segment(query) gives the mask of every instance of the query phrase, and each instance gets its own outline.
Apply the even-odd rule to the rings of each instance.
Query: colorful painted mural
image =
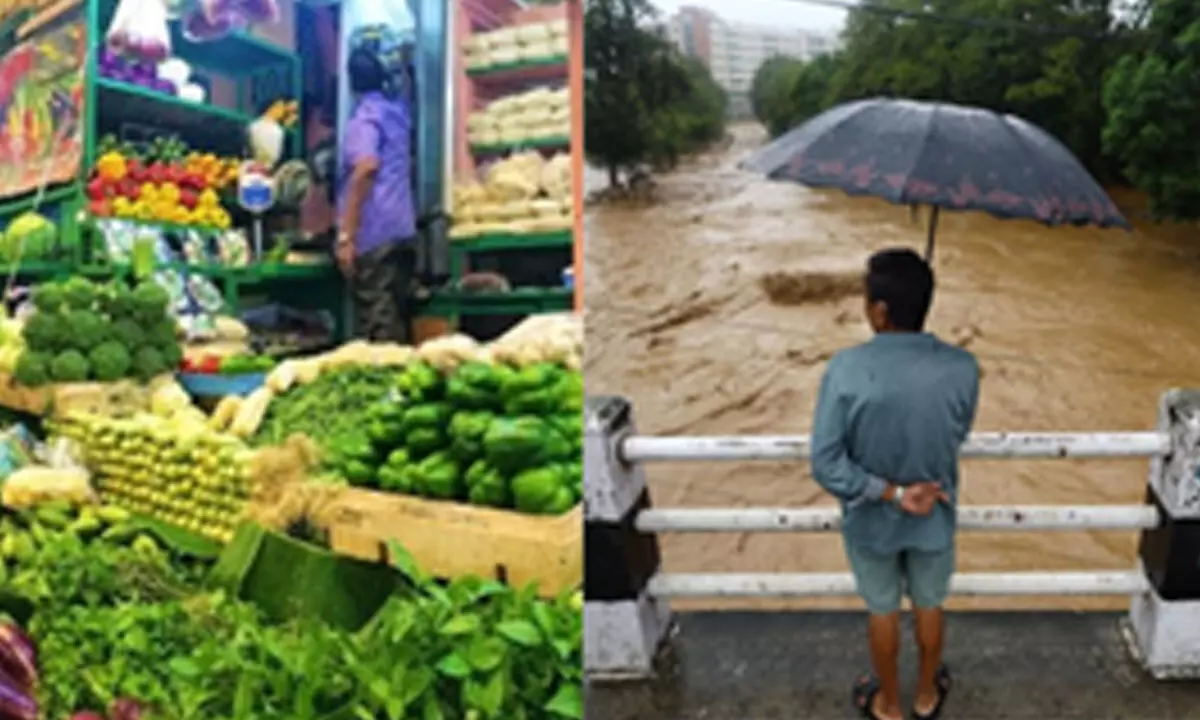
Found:
[[[86,27],[82,19],[61,22],[14,46],[0,60],[0,199],[31,192],[41,185],[72,180],[78,175],[83,149],[84,70],[86,53]]]

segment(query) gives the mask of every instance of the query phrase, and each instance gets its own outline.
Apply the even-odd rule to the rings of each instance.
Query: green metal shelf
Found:
[[[570,230],[523,234],[508,234],[486,235],[473,238],[451,239],[450,244],[451,252],[481,252],[570,247],[573,243],[573,235]]]
[[[193,102],[145,88],[104,77],[97,77],[96,82],[100,100],[102,114],[127,116],[128,120],[144,122],[151,117],[155,124],[179,125],[184,130],[195,124],[207,125],[213,121],[233,125],[239,132],[253,119],[248,115],[231,109],[209,104]]]
[[[46,261],[20,262],[16,269],[16,276],[43,279],[70,275],[74,273],[76,266],[74,262],[69,260],[57,261],[50,260]],[[8,264],[0,264],[0,277],[6,277],[13,273],[13,266]]]
[[[568,57],[564,55],[555,55],[546,57],[492,65],[484,67],[471,68],[467,70],[467,74],[477,80],[530,81],[544,79],[552,79],[567,76],[567,69]]]
[[[338,272],[333,264],[254,264],[233,267],[217,264],[167,263],[156,265],[156,269],[182,272],[200,275],[210,278],[247,284],[284,279],[325,279],[333,276]],[[120,274],[131,271],[131,266],[125,263],[93,263],[80,269],[86,274],[93,275]]]
[[[568,149],[570,145],[570,138],[566,136],[552,136],[554,137],[534,138],[528,139],[513,143],[492,144],[484,145],[476,144],[471,146],[472,152],[476,155],[484,156],[505,154],[515,151],[530,149],[548,150],[559,149]]]
[[[467,293],[460,291],[446,290],[435,293],[421,310],[422,314],[446,317],[470,315],[526,315],[569,310],[573,305],[574,291],[568,288],[518,288],[506,293]]]
[[[174,55],[195,67],[209,70],[233,77],[247,76],[272,65],[283,65],[293,62],[295,55],[267,41],[245,32],[236,32],[215,41],[200,43],[190,41],[185,38],[179,22],[172,22],[170,27]]]

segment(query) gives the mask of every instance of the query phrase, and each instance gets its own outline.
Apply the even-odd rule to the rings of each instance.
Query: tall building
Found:
[[[727,22],[709,10],[692,6],[685,6],[667,20],[667,34],[684,54],[698,58],[708,67],[715,80],[728,93],[730,114],[734,117],[747,117],[751,114],[750,91],[755,72],[764,61],[776,55],[784,55],[806,60],[837,49],[837,35],[809,30],[759,26]]]

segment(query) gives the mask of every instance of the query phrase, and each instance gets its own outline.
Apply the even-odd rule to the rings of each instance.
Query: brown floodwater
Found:
[[[766,140],[757,126],[737,126],[732,144],[658,178],[654,205],[595,203],[585,213],[586,384],[589,394],[616,393],[632,398],[640,432],[665,435],[807,433],[824,363],[834,352],[867,338],[857,281],[868,253],[892,245],[924,248],[924,217],[914,225],[905,207],[761,179],[737,169],[736,162]],[[1200,386],[1200,228],[1150,223],[1135,196],[1113,193],[1137,230],[1049,229],[1031,222],[997,220],[983,214],[942,213],[935,262],[938,284],[930,320],[931,330],[976,352],[984,372],[977,431],[1136,431],[1153,429],[1158,395],[1172,386]],[[1147,478],[1148,461],[969,461],[964,462],[961,499],[968,504],[1109,504],[1141,502]],[[659,507],[815,506],[832,503],[812,480],[805,463],[684,463],[651,465],[647,470],[654,502]],[[665,570],[679,572],[845,571],[839,536],[810,534],[689,534],[663,537]],[[958,563],[961,571],[1131,569],[1135,559],[1136,533],[963,533]],[[956,607],[1124,607],[1121,598],[956,599]],[[696,603],[687,606],[857,605],[854,600]]]

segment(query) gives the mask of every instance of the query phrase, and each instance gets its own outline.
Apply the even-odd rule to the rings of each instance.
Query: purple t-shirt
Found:
[[[391,98],[381,93],[367,93],[360,99],[347,122],[344,137],[338,196],[338,217],[344,217],[349,179],[354,166],[363,159],[376,158],[379,164],[375,182],[361,209],[359,233],[356,237],[356,253],[362,255],[391,242],[410,241],[415,237],[415,217],[411,172],[411,119],[408,107],[402,100]]]

